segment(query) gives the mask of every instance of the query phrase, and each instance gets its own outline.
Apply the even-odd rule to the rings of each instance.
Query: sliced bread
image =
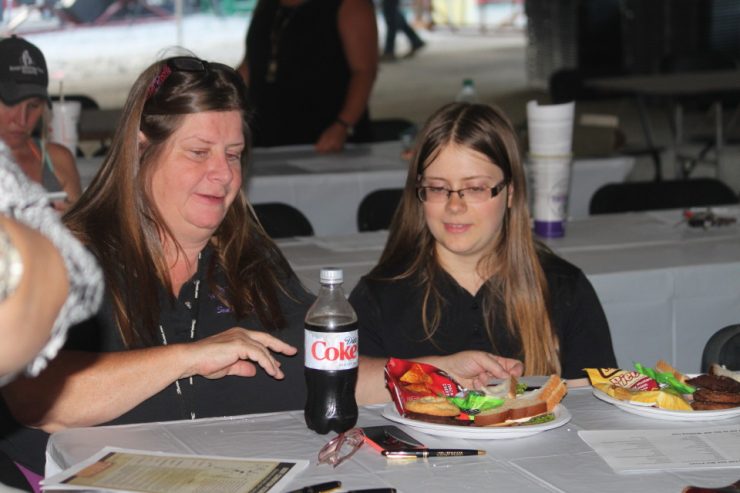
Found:
[[[655,368],[658,372],[663,373],[672,373],[675,378],[681,383],[685,383],[687,378],[686,376],[674,368],[674,367],[664,360],[661,359],[656,362]]]
[[[507,399],[502,406],[481,413],[475,416],[473,425],[478,426],[489,426],[501,424],[507,421],[533,417],[554,410],[557,405],[567,393],[567,388],[564,381],[558,375],[552,375],[543,387],[533,392],[519,396],[514,399]]]
[[[710,375],[722,376],[730,378],[740,383],[740,371],[733,371],[728,369],[723,366],[717,364],[713,364],[710,368]]]

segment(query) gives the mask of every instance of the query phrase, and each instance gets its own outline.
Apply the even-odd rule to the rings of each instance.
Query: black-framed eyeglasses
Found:
[[[508,181],[505,179],[493,187],[480,187],[482,186],[467,187],[456,190],[450,189],[446,187],[432,186],[421,186],[417,187],[417,197],[421,202],[438,203],[444,203],[448,201],[452,193],[456,193],[458,197],[470,203],[481,203],[491,199],[499,195],[508,185]]]
[[[159,89],[173,72],[179,71],[184,72],[202,72],[207,73],[214,69],[224,70],[235,73],[235,70],[231,67],[222,63],[205,61],[195,57],[187,56],[180,56],[167,59],[165,64],[147,89],[147,99],[151,98]]]

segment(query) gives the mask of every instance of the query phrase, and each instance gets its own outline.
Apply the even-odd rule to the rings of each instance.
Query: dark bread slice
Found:
[[[739,406],[738,404],[717,402],[699,401],[693,401],[691,404],[692,409],[696,411],[715,410],[731,409]]]
[[[728,377],[714,375],[702,374],[687,380],[686,383],[693,386],[714,391],[737,393],[740,393],[740,383]]]
[[[693,394],[694,401],[714,402],[734,404],[734,406],[740,406],[740,393],[734,392],[727,392],[717,391],[700,388]]]

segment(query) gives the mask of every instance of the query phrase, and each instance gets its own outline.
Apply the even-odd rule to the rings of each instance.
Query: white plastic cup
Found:
[[[571,157],[546,157],[530,156],[527,165],[529,176],[529,182],[533,197],[534,232],[539,236],[550,238],[564,236],[570,186],[571,166]]]
[[[78,142],[78,125],[81,109],[81,103],[78,101],[65,101],[64,103],[60,102],[52,102],[52,116],[49,128],[49,141],[61,144],[66,147],[75,155]]]
[[[530,154],[544,156],[570,156],[572,149],[573,126],[574,120],[575,102],[553,105],[540,105],[535,101],[528,101],[527,106],[527,115],[529,150]]]

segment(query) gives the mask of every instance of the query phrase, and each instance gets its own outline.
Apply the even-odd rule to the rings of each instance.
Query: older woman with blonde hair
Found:
[[[556,373],[568,378],[582,378],[584,367],[608,367],[616,364],[607,322],[595,292],[582,271],[557,256],[532,238],[527,202],[525,176],[515,132],[506,117],[495,107],[477,104],[455,103],[442,107],[429,120],[420,135],[417,153],[410,166],[401,202],[391,224],[388,241],[377,266],[354,288],[349,299],[358,313],[360,337],[361,372],[381,378],[379,372],[388,356],[434,362],[469,385],[482,385],[506,372],[536,375]],[[522,360],[523,368],[511,361]]]

